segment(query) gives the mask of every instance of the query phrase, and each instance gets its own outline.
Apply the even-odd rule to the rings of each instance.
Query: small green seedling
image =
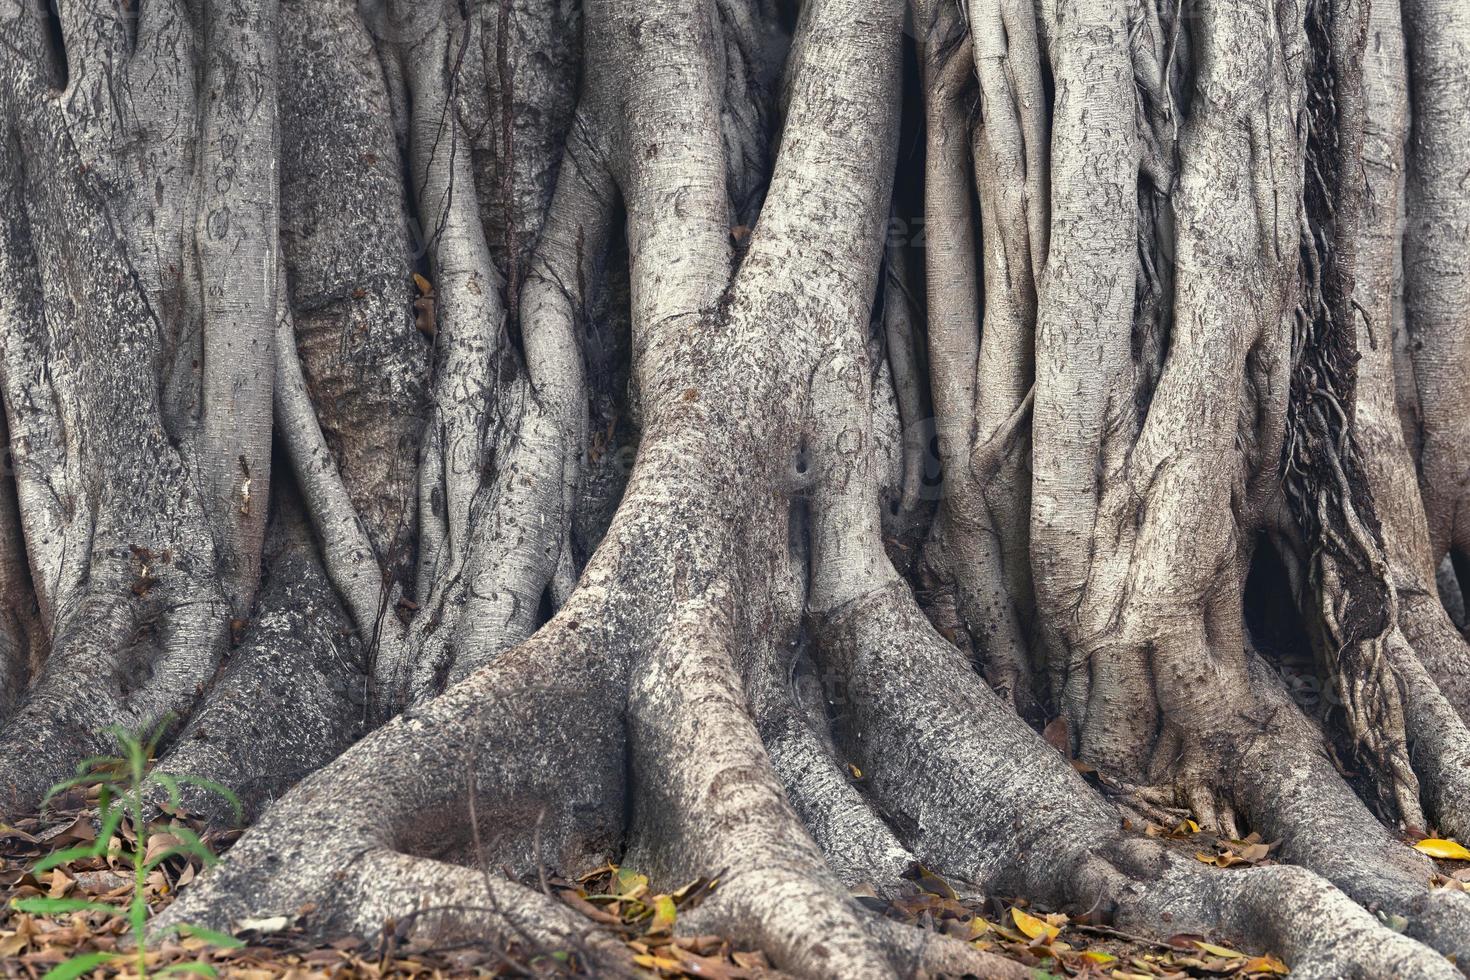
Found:
[[[34,897],[14,900],[11,905],[19,911],[36,915],[57,915],[75,912],[93,912],[127,917],[135,948],[134,952],[87,952],[56,965],[44,975],[43,980],[75,980],[106,964],[133,958],[140,980],[148,978],[146,882],[149,874],[167,859],[184,853],[196,857],[207,866],[217,860],[197,836],[186,827],[172,826],[169,831],[181,842],[149,858],[146,852],[145,811],[152,793],[160,788],[168,794],[172,810],[178,810],[181,785],[195,786],[223,797],[240,817],[239,801],[229,789],[211,781],[187,775],[159,773],[151,768],[154,752],[166,728],[167,718],[146,741],[121,729],[113,729],[119,754],[87,758],[77,765],[77,775],[51,787],[42,806],[60,793],[77,788],[98,791],[100,830],[91,844],[59,850],[38,861],[31,872],[37,875],[74,861],[115,855],[133,869],[133,890],[127,908],[83,899]],[[244,944],[233,936],[182,924],[170,930],[220,948],[238,948]],[[154,972],[154,976],[183,973],[214,977],[218,972],[207,963],[174,963]],[[135,832],[131,848],[110,849],[111,840],[126,818]]]

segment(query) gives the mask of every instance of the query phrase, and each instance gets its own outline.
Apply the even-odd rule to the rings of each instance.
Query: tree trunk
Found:
[[[1087,910],[1145,934],[1209,933],[1282,954],[1300,976],[1453,976],[1470,957],[1470,894],[1431,886],[1432,864],[1406,842],[1431,831],[1470,839],[1470,653],[1443,564],[1470,575],[1470,191],[1470,19],[1456,0],[1015,0],[333,0],[70,0],[0,12],[0,222],[0,391],[13,466],[0,491],[0,801],[17,811],[106,744],[108,729],[171,722],[160,767],[229,784],[255,825],[163,918],[215,927],[313,904],[313,928],[373,935],[395,918],[437,938],[532,937],[608,972],[632,969],[608,935],[521,882],[619,860],[668,885],[719,873],[715,895],[678,925],[758,944],[794,976],[1023,975],[1013,963],[867,913],[850,890],[895,894],[916,862],[974,891]],[[1226,837],[1259,831],[1287,863],[1218,872],[1136,832],[1142,819],[1186,812]]]

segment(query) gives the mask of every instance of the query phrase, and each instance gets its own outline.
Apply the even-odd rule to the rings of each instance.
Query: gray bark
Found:
[[[117,726],[174,721],[158,766],[233,786],[253,826],[163,917],[218,928],[311,905],[314,930],[375,935],[390,918],[443,942],[495,937],[568,949],[594,971],[630,972],[622,945],[530,885],[546,867],[571,875],[617,859],[669,886],[719,873],[720,887],[679,926],[758,945],[794,976],[1025,975],[1015,963],[875,917],[851,897],[858,886],[895,895],[916,862],[971,890],[1082,910],[1156,936],[1194,930],[1283,955],[1301,976],[1453,976],[1470,957],[1470,895],[1438,887],[1404,830],[1470,838],[1470,650],[1436,584],[1444,560],[1470,562],[1466,232],[1468,22],[1459,2],[1054,0],[555,0],[94,1],[0,11],[0,392],[13,469],[0,484],[0,803],[27,808]],[[1122,819],[1163,812],[1280,842],[1281,865],[1223,872],[1183,858]],[[186,802],[217,821],[228,810],[201,793]],[[1293,698],[1305,671],[1319,703]]]

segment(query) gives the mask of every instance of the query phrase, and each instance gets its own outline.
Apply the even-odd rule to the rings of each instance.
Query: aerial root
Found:
[[[811,876],[764,870],[723,881],[713,897],[679,922],[678,932],[689,935],[714,932],[774,953],[777,966],[785,973],[814,978],[845,976],[922,978],[964,976],[1020,980],[1032,975],[1029,968],[951,937],[892,921],[857,907],[849,897]]]
[[[1400,590],[1399,598],[1399,628],[1412,650],[1444,697],[1465,723],[1470,725],[1470,643],[1438,596],[1430,592]]]
[[[881,897],[891,897],[899,892],[904,873],[912,868],[916,861],[853,783],[862,773],[844,767],[816,732],[800,719],[794,719],[791,732],[766,737],[766,745],[789,802],[822,851],[829,867],[848,888],[868,887]]]
[[[1425,807],[1434,827],[1447,836],[1470,840],[1470,734],[1460,716],[1439,689],[1423,665],[1396,630],[1388,642],[1385,655],[1397,681],[1404,691],[1403,710],[1411,760],[1419,779]]]
[[[824,862],[822,854],[788,804],[752,717],[736,660],[728,596],[717,591],[681,604],[649,657],[635,667],[630,684],[628,715],[633,810],[627,861],[668,883],[721,872],[721,884],[696,921],[714,924],[714,930],[766,950],[783,970],[802,976],[893,976],[893,967],[864,924],[867,916]]]

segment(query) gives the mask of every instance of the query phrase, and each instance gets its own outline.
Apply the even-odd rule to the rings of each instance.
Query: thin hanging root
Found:
[[[204,288],[200,299],[203,319],[202,410],[197,445],[209,516],[219,536],[224,585],[237,618],[247,619],[257,580],[265,532],[271,456],[274,322],[279,262],[279,126],[276,114],[278,0],[211,0],[202,5],[205,43],[201,83],[210,96],[202,101],[200,198],[194,244]]]
[[[1465,474],[1470,471],[1470,388],[1464,367],[1470,362],[1470,334],[1465,315],[1470,306],[1470,268],[1447,257],[1463,254],[1470,237],[1470,199],[1465,174],[1470,171],[1470,8],[1454,0],[1402,0],[1411,109],[1406,190],[1407,220],[1403,228],[1404,325],[1408,343],[1400,353],[1410,359],[1411,423],[1418,444],[1417,460],[1430,544],[1429,559],[1437,565],[1448,550],[1457,553],[1460,571],[1470,548],[1470,511]],[[1470,590],[1470,582],[1461,576],[1461,586]]]
[[[927,448],[923,429],[922,384],[918,369],[914,320],[915,306],[908,288],[904,250],[890,246],[886,254],[883,317],[887,356],[897,401],[902,432],[903,463],[899,515],[912,515],[918,506],[922,485]]]
[[[1402,696],[1385,654],[1390,635],[1397,632],[1398,600],[1384,553],[1384,541],[1355,440],[1350,412],[1357,389],[1356,315],[1352,293],[1364,193],[1361,165],[1364,102],[1361,47],[1368,24],[1365,4],[1308,3],[1301,16],[1302,49],[1308,63],[1301,86],[1303,113],[1300,154],[1305,173],[1301,199],[1296,305],[1291,342],[1291,370],[1283,459],[1285,498],[1301,536],[1312,572],[1319,658],[1341,695],[1349,732],[1359,745],[1358,760],[1370,770],[1382,812],[1413,826],[1423,826],[1418,784],[1405,742]]]
[[[949,471],[969,445],[976,396],[981,306],[976,274],[978,251],[970,202],[971,167],[968,140],[968,112],[964,97],[972,73],[971,42],[958,17],[958,8],[948,3],[915,3],[914,19],[921,43],[926,129],[924,220],[926,249],[927,341],[930,354],[930,382],[941,458]]]
[[[1470,731],[1443,694],[1400,632],[1396,629],[1384,644],[1387,665],[1403,692],[1404,730],[1415,772],[1419,774],[1424,804],[1433,826],[1446,836],[1470,841]]]
[[[601,279],[611,236],[617,189],[603,160],[602,137],[589,117],[595,110],[581,109],[574,116],[554,195],[520,295],[520,318],[528,372],[538,399],[545,405],[562,436],[563,523],[568,527],[552,586],[558,607],[566,601],[579,571],[570,550],[570,529],[583,460],[588,447],[587,379],[580,332],[590,302],[592,285]]]
[[[295,340],[293,322],[282,275],[277,300],[275,401],[278,425],[301,492],[320,542],[327,574],[350,611],[359,635],[365,642],[397,647],[406,642],[402,625],[390,609],[392,596],[385,594],[383,575],[365,528],[359,518],[324,437],[302,371]]]
[[[407,679],[380,674],[385,683],[407,680],[409,700],[429,698],[507,649],[528,638],[540,623],[540,600],[553,579],[568,536],[565,487],[562,481],[566,434],[523,377],[515,379],[504,392],[496,413],[508,426],[495,443],[495,473],[477,491],[462,569],[449,582],[435,584],[411,630],[416,660]],[[438,646],[440,657],[427,656],[425,647]],[[454,623],[439,622],[453,610]]]
[[[826,720],[799,718],[793,706],[780,730],[764,734],[765,744],[788,801],[823,853],[828,866],[847,888],[869,887],[882,897],[897,894],[904,875],[916,861],[853,783],[861,775],[842,765],[813,725]]]
[[[48,636],[54,625],[57,598],[71,586],[70,579],[79,573],[65,562],[68,539],[64,493],[70,493],[70,481],[64,479],[66,446],[60,435],[72,410],[62,404],[42,368],[48,343],[42,283],[34,260],[20,156],[12,152],[8,139],[0,147],[0,272],[12,288],[0,291],[0,314],[5,320],[5,342],[0,347],[0,368],[7,419],[6,434],[21,525],[40,622]],[[29,411],[16,411],[19,405],[29,405]]]
[[[990,681],[1028,717],[1041,716],[1025,627],[1031,591],[1025,554],[1029,484],[1015,438],[1026,429],[1003,431],[1030,399],[1036,305],[1035,275],[1044,252],[1046,201],[1045,127],[1034,14],[1013,3],[970,3],[963,44],[950,39],[956,7],[943,6],[934,16],[925,57],[925,98],[930,143],[926,195],[930,369],[944,471],[944,497],[925,555],[938,580],[955,585],[957,613]],[[972,127],[970,96],[976,71],[980,82],[979,121]],[[981,243],[976,242],[971,196],[978,196]],[[986,282],[982,329],[978,281]]]
[[[45,635],[36,609],[17,502],[15,482],[8,477],[0,477],[0,724],[4,723],[21,700],[32,678],[39,673],[45,652]],[[8,443],[6,425],[0,419],[0,443]]]
[[[1386,647],[1398,630],[1398,599],[1383,554],[1380,535],[1363,524],[1357,501],[1363,499],[1347,476],[1335,446],[1318,439],[1319,451],[1326,455],[1328,466],[1317,466],[1331,477],[1333,482],[1316,490],[1316,519],[1306,527],[1320,529],[1314,572],[1323,632],[1322,648],[1342,698],[1350,731],[1377,772],[1377,781],[1386,807],[1411,827],[1425,826],[1419,799],[1419,781],[1410,762],[1405,734],[1403,696],[1388,662]],[[1323,394],[1333,411],[1311,410],[1317,433],[1333,431],[1328,418],[1348,428],[1330,392]]]
[[[434,406],[420,470],[420,557],[418,579],[421,592],[442,576],[452,575],[465,558],[472,509],[483,469],[482,449],[492,427],[492,415],[507,364],[501,275],[494,264],[476,205],[470,143],[463,131],[451,92],[458,83],[458,58],[468,36],[462,31],[452,31],[447,8],[423,35],[393,52],[401,64],[412,103],[410,151],[413,188],[430,241],[434,279],[420,302],[435,328]]]
[[[1044,273],[1049,237],[1050,202],[1048,154],[1049,132],[1035,9],[1023,0],[971,0],[969,6],[974,68],[981,93],[980,116],[973,135],[974,184],[980,201],[986,292],[979,358],[980,384],[974,411],[976,436],[983,443],[1012,414],[1031,386],[1038,287]]]
[[[1400,628],[1406,640],[1442,695],[1463,721],[1470,723],[1470,642],[1455,624],[1433,587],[1432,579],[1428,588],[1420,592],[1400,593]],[[1412,704],[1412,695],[1407,695],[1407,700]]]

